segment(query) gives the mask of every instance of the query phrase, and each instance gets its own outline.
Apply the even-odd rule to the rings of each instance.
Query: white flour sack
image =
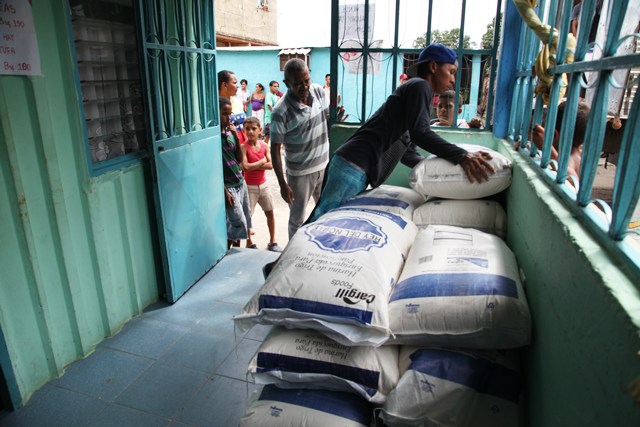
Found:
[[[382,185],[374,189],[361,193],[343,204],[342,207],[362,207],[377,210],[381,210],[403,216],[408,219],[411,219],[415,208],[424,203],[426,199],[423,195],[411,189],[398,186]]]
[[[409,359],[409,367],[403,374],[397,386],[388,397],[380,415],[388,427],[403,426],[425,426],[512,427],[518,425],[518,404],[520,400],[521,382],[520,371],[513,352],[474,352],[406,347],[401,349],[401,357]]]
[[[383,403],[387,395],[395,386],[399,378],[398,365],[398,346],[373,347],[369,346],[344,346],[316,331],[295,329],[291,330],[275,327],[271,332],[249,364],[249,370],[257,384],[277,384],[281,387],[323,389],[353,392],[374,403]]]
[[[272,385],[267,385],[260,393],[258,399],[250,404],[239,425],[243,427],[327,427],[331,426],[358,427],[370,427],[373,409],[370,403],[354,394],[341,392],[321,390],[310,390],[280,389]]]
[[[490,200],[457,200],[435,199],[427,202],[416,208],[413,214],[413,221],[419,229],[423,229],[430,225],[448,225],[475,229],[496,235],[502,238],[506,236],[507,219],[505,211],[498,202]]]
[[[511,183],[511,162],[508,158],[492,149],[476,145],[460,144],[458,145],[469,152],[484,151],[490,153],[494,159],[488,161],[497,172],[491,175],[488,181],[481,183],[469,182],[463,169],[460,165],[455,165],[444,159],[434,156],[430,156],[419,163],[414,167],[409,176],[409,183],[413,189],[424,195],[450,199],[475,199],[487,197],[498,193],[509,187]]]
[[[262,287],[246,305],[241,314],[235,317],[236,323],[241,329],[246,329],[253,322],[282,325],[292,328],[316,329],[345,345],[381,345],[389,338],[389,325],[387,309],[387,298],[399,275],[410,247],[418,230],[411,221],[396,215],[381,211],[340,209],[326,214],[313,223],[301,227],[290,241]]]
[[[526,299],[519,277],[515,257],[503,241],[495,236],[475,230],[448,226],[431,226],[419,232],[409,255],[402,274],[390,297],[389,307],[390,327],[397,343],[462,348],[500,349],[520,347],[529,344],[531,324],[530,315]]]

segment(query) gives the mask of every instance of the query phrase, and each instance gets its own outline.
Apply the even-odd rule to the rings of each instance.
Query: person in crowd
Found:
[[[304,221],[308,202],[312,197],[317,201],[321,190],[325,168],[328,162],[329,148],[329,129],[328,125],[329,113],[329,102],[321,85],[311,83],[309,69],[304,61],[296,58],[288,61],[284,68],[284,82],[288,89],[284,97],[277,103],[272,112],[270,132],[271,140],[271,158],[280,188],[280,194],[290,207],[288,226],[289,239],[293,236]],[[282,165],[282,149],[283,145],[286,165],[286,180]],[[338,108],[338,122],[342,119],[345,110]]]
[[[245,78],[240,81],[241,87],[237,88],[236,97],[242,102],[243,106],[243,110],[246,115],[248,112],[248,107],[250,102],[251,96],[250,92],[247,88],[248,82]]]
[[[434,92],[441,93],[453,88],[458,65],[455,51],[440,44],[431,44],[421,52],[416,63],[407,70],[408,74],[416,77],[397,87],[383,104],[334,154],[326,170],[324,187],[320,198],[307,222],[315,221],[320,216],[361,192],[369,185],[374,188],[382,184],[388,177],[399,162],[413,168],[423,157],[417,150],[417,146],[462,167],[470,182],[484,182],[495,171],[488,161],[492,158],[489,153],[482,151],[472,153],[446,141],[431,129],[429,112]]]
[[[432,126],[437,127],[451,126],[454,120],[455,102],[455,90],[448,90],[439,95],[436,111],[437,118],[436,121],[432,123]],[[457,120],[456,127],[461,128],[478,128],[482,127],[482,123],[479,118],[475,118],[468,122],[460,116]],[[463,106],[463,99],[461,95],[458,99],[458,114],[460,115],[463,111],[462,104]]]
[[[404,84],[405,82],[409,80],[410,77],[405,73],[401,73],[399,77],[400,84]]]
[[[240,246],[240,239],[247,239],[247,247],[253,247],[249,232],[251,221],[248,191],[244,178],[241,165],[243,157],[242,149],[237,134],[235,126],[231,121],[232,107],[231,101],[225,97],[219,97],[222,156],[222,163],[225,198],[227,225],[227,239],[228,247]]]
[[[267,247],[268,251],[281,252],[282,248],[278,244],[275,239],[275,226],[274,203],[273,198],[266,177],[266,170],[272,169],[271,157],[269,148],[265,142],[259,139],[261,132],[260,124],[258,119],[254,117],[250,117],[245,120],[245,130],[247,137],[247,143],[241,146],[242,152],[242,167],[245,173],[245,179],[247,184],[249,197],[251,217],[253,217],[256,204],[259,204],[266,216],[270,239]],[[254,243],[251,247],[255,247]]]
[[[260,120],[261,128],[264,128],[264,118],[265,98],[264,87],[261,83],[257,83],[255,87],[256,91],[251,94],[252,116],[256,117]]]
[[[436,119],[431,125],[435,127],[452,126],[454,118],[455,104],[455,99],[456,97],[455,90],[447,90],[440,94],[436,110]],[[468,122],[462,118],[458,118],[456,126],[460,128],[469,128]],[[459,97],[458,114],[462,114],[462,97]]]
[[[241,144],[245,144],[247,140],[247,137],[244,131],[244,122],[247,117],[243,112],[238,114],[231,114],[231,121],[236,128],[237,135],[239,140]],[[233,110],[233,105],[232,108]]]
[[[238,90],[237,82],[237,78],[235,74],[231,71],[227,70],[222,70],[217,73],[218,82],[219,96],[231,100],[231,98],[235,96]]]
[[[265,108],[264,121],[265,125],[264,134],[264,139],[265,143],[269,144],[270,134],[271,115],[274,107],[278,101],[281,97],[276,94],[279,92],[279,83],[276,81],[271,81],[269,84],[269,91],[266,95],[265,100]]]
[[[323,87],[327,100],[331,101],[330,93],[331,87],[330,89],[331,83],[331,78],[330,74],[326,74],[325,77],[325,84]],[[337,96],[336,102],[339,104],[341,100],[341,97],[339,93]]]
[[[219,96],[230,100],[235,99],[237,93],[239,89],[237,85],[237,78],[233,71],[226,70],[222,70],[217,73]],[[244,118],[242,111],[238,111],[238,106],[234,112],[234,104],[232,100],[232,115],[230,119],[236,129],[236,133],[238,140],[242,143],[246,142],[246,137],[242,129],[242,122]]]
[[[577,113],[570,157],[567,171],[568,175],[579,177],[583,144],[585,137],[588,118],[590,111],[590,107],[584,100],[580,100],[577,107]],[[566,102],[562,102],[558,107],[553,141],[550,158],[552,160],[558,160],[559,157],[558,150],[560,131],[565,112]],[[533,127],[532,134],[532,140],[538,149],[542,150],[544,141],[545,131],[544,127],[538,124]]]
[[[595,11],[594,16],[589,18],[591,20],[591,24],[589,27],[588,43],[591,43],[595,41],[597,36],[598,28],[601,16],[602,4],[603,4],[602,0],[597,0],[595,7]],[[571,19],[570,24],[570,33],[577,37],[578,30],[582,8],[583,1],[579,0],[574,0],[574,5],[572,9]]]
[[[570,24],[570,32],[574,35],[572,36],[577,37],[577,32],[579,21],[579,17],[581,10],[582,2],[579,0],[575,1],[574,0],[574,5],[572,9],[572,12]]]

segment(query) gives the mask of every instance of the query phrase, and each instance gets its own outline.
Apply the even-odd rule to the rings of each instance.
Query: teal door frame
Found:
[[[215,39],[213,2],[205,0],[141,0],[139,6],[142,54],[147,84],[146,96],[150,111],[149,116],[153,181],[162,257],[166,287],[166,300],[175,302],[226,254],[226,219],[223,188],[221,142],[217,96]]]

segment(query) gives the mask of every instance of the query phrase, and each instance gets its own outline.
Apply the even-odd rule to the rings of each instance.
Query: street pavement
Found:
[[[289,207],[280,194],[280,189],[275,172],[272,170],[266,170],[267,182],[272,194],[274,202],[275,225],[276,231],[275,235],[276,241],[283,249],[288,242],[288,229]],[[269,242],[269,234],[265,215],[260,206],[256,205],[252,218],[253,228],[255,232],[252,239],[259,249],[266,249]],[[307,217],[311,212],[315,203],[312,198],[307,207]],[[246,241],[242,241],[242,246],[245,246]],[[284,157],[282,163],[284,167]]]

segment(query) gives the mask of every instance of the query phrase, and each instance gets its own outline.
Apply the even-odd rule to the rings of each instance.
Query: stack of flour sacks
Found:
[[[241,420],[241,426],[424,426],[518,426],[518,405],[520,397],[520,375],[516,348],[529,344],[531,320],[514,255],[497,235],[504,236],[505,213],[498,203],[486,200],[425,200],[432,195],[452,199],[489,197],[507,188],[511,180],[510,161],[498,153],[481,147],[465,146],[467,150],[481,149],[491,152],[496,173],[487,184],[468,184],[461,168],[437,158],[428,158],[415,167],[409,180],[415,190],[385,185],[358,196],[340,208],[301,228],[292,238],[264,284],[234,320],[244,330],[256,323],[275,325],[250,363],[249,370],[257,384],[265,384]]]

